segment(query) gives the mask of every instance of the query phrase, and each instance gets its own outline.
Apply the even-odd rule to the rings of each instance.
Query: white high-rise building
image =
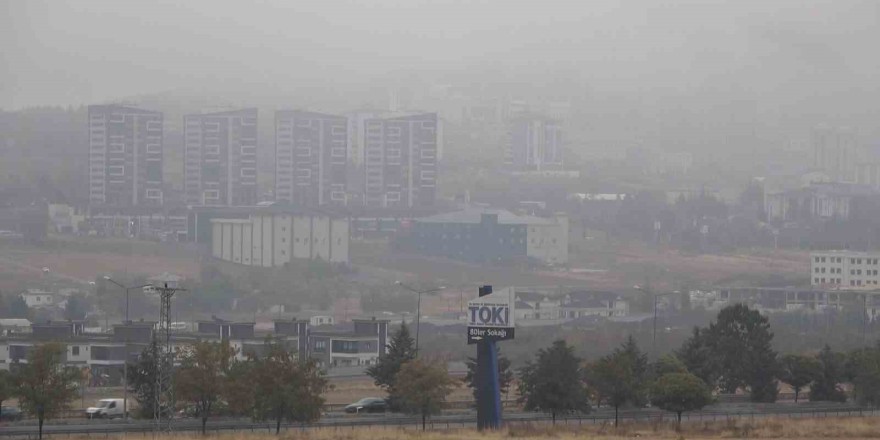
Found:
[[[116,105],[91,105],[89,111],[89,202],[93,205],[131,206],[148,205],[157,206],[163,204],[163,113]]]

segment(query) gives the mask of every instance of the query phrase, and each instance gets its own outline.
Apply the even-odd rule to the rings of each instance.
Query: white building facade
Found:
[[[876,289],[880,289],[880,252],[834,251],[819,251],[810,253],[811,263],[810,273],[811,277],[811,285],[829,287]]]
[[[349,263],[349,249],[350,223],[348,219],[312,214],[258,213],[246,219],[212,219],[212,255],[219,259],[245,265],[268,267],[282,266],[296,259],[309,259],[340,263]]]

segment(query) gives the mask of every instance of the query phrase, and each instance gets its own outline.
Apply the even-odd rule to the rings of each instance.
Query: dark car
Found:
[[[346,413],[381,413],[387,411],[387,404],[385,400],[380,398],[363,398],[363,399],[348,405],[344,409]]]
[[[0,407],[0,421],[17,421],[22,419],[22,412],[18,408],[6,406],[2,406],[4,407]]]

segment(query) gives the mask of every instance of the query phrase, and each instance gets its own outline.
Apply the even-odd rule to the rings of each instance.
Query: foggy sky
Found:
[[[96,1],[0,0],[0,108],[8,110],[37,105],[81,105],[149,93],[189,90],[211,91],[294,90],[301,87],[388,83],[401,76],[437,80],[473,77],[475,81],[490,81],[498,75],[527,80],[562,73],[592,91],[635,95],[635,100],[650,109],[659,100],[691,111],[723,105],[746,110],[747,119],[785,118],[790,110],[815,120],[875,117],[880,90],[880,58],[876,54],[880,2],[835,0],[649,1],[597,0],[504,1],[426,0],[351,1],[338,0],[238,2],[212,0],[166,1]]]

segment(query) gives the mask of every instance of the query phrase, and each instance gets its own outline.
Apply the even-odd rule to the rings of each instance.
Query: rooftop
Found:
[[[556,223],[552,220],[533,216],[520,216],[506,210],[477,208],[470,208],[464,210],[434,215],[417,219],[417,222],[424,223],[455,223],[480,224],[482,220],[482,215],[496,215],[498,220],[498,224],[519,225],[525,224],[530,225],[552,225]]]

